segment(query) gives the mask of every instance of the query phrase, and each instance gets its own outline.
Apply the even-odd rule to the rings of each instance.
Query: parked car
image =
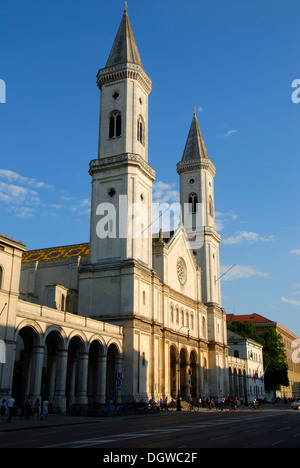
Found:
[[[293,402],[291,405],[292,408],[295,409],[300,410],[300,400],[296,400],[298,401]]]

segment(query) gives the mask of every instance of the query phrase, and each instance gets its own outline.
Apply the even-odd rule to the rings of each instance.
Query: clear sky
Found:
[[[159,0],[128,0],[129,16],[145,71],[153,81],[153,89],[149,97],[149,163],[156,171],[153,200],[178,201],[179,184],[176,165],[181,159],[195,107],[208,153],[218,170],[215,179],[215,203],[218,230],[222,237],[220,252],[222,272],[236,264],[222,279],[222,304],[227,313],[246,314],[254,312],[281,323],[300,337],[300,212],[299,208],[300,104],[292,101],[292,82],[300,78],[300,2],[296,0]],[[0,0],[0,79],[6,84],[6,103],[0,103],[0,231],[21,240],[31,249],[89,242],[90,190],[89,161],[97,157],[99,105],[99,91],[96,85],[96,72],[105,65],[123,14],[124,6],[122,0]]]

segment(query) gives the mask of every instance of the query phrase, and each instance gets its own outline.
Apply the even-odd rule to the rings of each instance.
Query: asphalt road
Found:
[[[46,421],[42,427],[14,428],[7,426],[7,431],[2,425],[0,435],[0,448],[92,448],[105,449],[110,453],[114,453],[114,449],[130,449],[134,454],[137,449],[145,449],[145,453],[155,449],[174,449],[178,452],[187,450],[205,448],[300,448],[300,412],[291,410],[270,410],[260,412],[244,410],[235,412],[163,413],[157,415],[94,419],[90,421],[86,419],[80,424],[67,424],[47,425]]]

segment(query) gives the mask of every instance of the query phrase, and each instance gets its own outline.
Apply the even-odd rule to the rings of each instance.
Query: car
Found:
[[[293,402],[291,405],[292,408],[295,409],[300,410],[300,400],[296,400],[298,401]]]

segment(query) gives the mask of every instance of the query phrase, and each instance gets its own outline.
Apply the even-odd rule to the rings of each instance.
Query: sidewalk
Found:
[[[21,418],[15,415],[9,423],[6,419],[1,421],[0,422],[0,432],[8,432],[40,428],[64,426],[88,423],[95,422],[100,422],[107,419],[106,418],[94,417],[72,416],[65,415],[49,414],[47,420],[35,419],[33,416],[29,419]]]

